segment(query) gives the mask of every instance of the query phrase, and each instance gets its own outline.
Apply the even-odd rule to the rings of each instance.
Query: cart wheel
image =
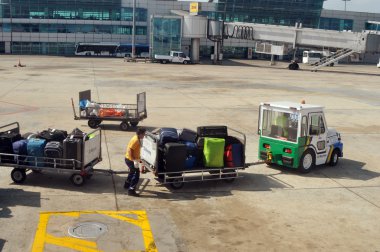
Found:
[[[95,129],[98,128],[98,127],[101,122],[100,120],[92,119],[91,118],[88,122],[88,126],[91,128]]]
[[[139,123],[140,122],[130,122],[131,127],[136,127]]]
[[[11,175],[12,180],[16,183],[22,183],[24,182],[26,178],[26,174],[25,169],[22,169],[16,168],[12,170]]]
[[[177,190],[182,188],[184,186],[184,182],[178,178],[174,178],[176,179],[172,179],[170,182],[170,186],[174,189]]]
[[[80,174],[73,174],[70,178],[71,182],[76,186],[81,186],[83,185],[85,181],[84,176],[83,176]]]
[[[126,122],[122,122],[120,125],[120,129],[124,131],[127,131],[129,127],[128,123]]]

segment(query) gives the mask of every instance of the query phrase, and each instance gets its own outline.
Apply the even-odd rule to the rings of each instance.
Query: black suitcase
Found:
[[[197,128],[197,133],[199,137],[206,137],[221,138],[225,138],[228,136],[227,127],[228,126],[201,126]]]
[[[179,139],[180,141],[191,142],[195,143],[198,135],[197,134],[196,132],[189,129],[184,128],[180,134],[179,135]]]
[[[47,157],[46,161],[48,164],[48,166],[53,166],[54,164],[54,159],[62,159],[63,157],[63,146],[61,142],[56,141],[52,141],[47,143],[44,150],[45,157]],[[62,164],[62,160],[55,160],[55,164],[59,166],[63,165]]]
[[[185,170],[185,167],[187,155],[187,148],[185,144],[177,143],[167,143],[166,145],[165,143],[164,153],[164,157],[165,171],[168,172],[172,172],[181,171]]]
[[[162,128],[160,129],[159,142],[159,146],[163,147],[166,143],[173,143],[178,142],[179,138],[178,137],[178,133],[176,129],[174,128]]]
[[[54,129],[49,129],[41,132],[36,136],[39,138],[44,139],[48,142],[53,141],[63,142],[63,140],[67,138],[67,131]]]
[[[82,162],[82,140],[78,138],[70,137],[72,138],[66,138],[63,142],[63,158],[66,159],[74,159],[79,161]],[[65,167],[70,168],[72,168],[73,164],[71,161],[65,161]],[[77,161],[75,164],[75,168],[81,168],[81,166]]]
[[[20,134],[16,132],[10,131],[6,132],[2,132],[0,135],[0,153],[13,154],[14,154],[13,149],[13,143],[22,139]],[[14,163],[14,157],[10,156],[2,155],[0,155],[0,162],[7,163]]]
[[[78,128],[75,128],[69,135],[68,137],[70,138],[74,138],[83,139],[87,134],[82,131]]]

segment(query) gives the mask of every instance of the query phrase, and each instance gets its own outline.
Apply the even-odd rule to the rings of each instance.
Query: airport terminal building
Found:
[[[29,0],[0,0],[0,53],[56,55],[74,55],[76,44],[86,42],[107,42],[132,43],[132,19],[133,13],[132,0],[41,0],[37,1]],[[380,29],[379,26],[371,26],[367,21],[380,21],[380,14],[365,14],[360,13],[322,10],[324,0],[305,0],[301,1],[287,0],[270,0],[266,1],[252,0],[215,0],[202,3],[198,13],[212,19],[230,22],[242,22],[293,26],[297,23],[302,23],[303,27],[339,30],[346,30],[359,31],[365,29]],[[137,0],[136,18],[136,43],[148,46],[158,52],[162,52],[168,48],[179,50],[188,51],[190,46],[190,39],[182,37],[182,18],[173,11],[189,11],[190,2],[173,0]],[[247,45],[237,43],[224,46],[225,55],[243,58],[247,55]],[[209,55],[212,42],[203,37],[200,42],[201,55]]]

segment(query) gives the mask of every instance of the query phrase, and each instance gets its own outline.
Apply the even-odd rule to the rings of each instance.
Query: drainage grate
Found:
[[[97,238],[101,235],[108,231],[108,230],[107,226],[101,223],[91,222],[83,222],[85,223],[80,223],[68,229],[68,234],[73,237],[78,238]]]

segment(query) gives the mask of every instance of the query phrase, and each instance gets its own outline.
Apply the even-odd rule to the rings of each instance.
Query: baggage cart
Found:
[[[225,167],[212,168],[196,166],[192,168],[175,171],[158,170],[159,163],[162,162],[160,152],[164,151],[159,146],[159,136],[151,132],[147,132],[143,140],[143,144],[141,152],[142,157],[141,157],[143,165],[149,170],[153,172],[157,179],[160,183],[169,185],[174,189],[181,189],[186,183],[191,182],[204,181],[223,180],[226,182],[232,182],[237,178],[242,177],[241,171],[252,165],[260,164],[265,162],[247,163],[245,161],[245,157],[246,135],[234,129],[228,128],[229,135],[231,134],[236,135],[242,145],[242,165],[234,167]]]
[[[0,153],[0,166],[13,168],[11,175],[12,180],[16,183],[23,183],[27,176],[27,171],[39,172],[62,173],[70,174],[70,179],[73,184],[77,186],[82,186],[88,178],[89,180],[94,172],[99,170],[95,170],[92,168],[102,160],[101,151],[101,129],[97,129],[83,136],[82,142],[83,141],[81,152],[82,156],[81,160],[71,159],[57,158],[39,157],[6,153]],[[15,122],[7,125],[0,126],[0,132],[14,132],[20,134],[20,126],[18,122]]]
[[[85,91],[79,92],[79,116],[77,116],[75,108],[73,98],[72,100],[72,104],[74,116],[74,120],[88,120],[88,126],[94,129],[98,128],[100,124],[104,121],[120,121],[120,129],[125,131],[132,127],[136,127],[139,123],[141,121],[147,118],[146,99],[146,93],[144,92],[137,94],[137,100],[136,104],[107,103],[93,102],[91,95],[91,90],[87,90]]]

